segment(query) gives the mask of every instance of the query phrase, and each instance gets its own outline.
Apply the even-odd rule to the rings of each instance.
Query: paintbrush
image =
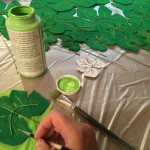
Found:
[[[70,149],[65,147],[59,144],[53,143],[55,142],[48,141],[44,139],[45,142],[49,145],[53,147],[58,150],[72,150]],[[23,130],[19,129],[19,131],[30,137],[34,138],[35,140],[34,136],[35,135],[31,133]]]
[[[124,141],[111,131],[108,129],[103,125],[97,121],[92,117],[80,108],[75,104],[65,95],[63,95],[63,98],[66,100],[59,99],[59,96],[63,93],[61,93],[56,89],[50,94],[52,98],[53,99],[54,99],[70,108],[74,110],[74,111],[78,113],[84,117],[91,123],[99,129],[106,133],[108,135],[113,139],[125,147],[129,150],[134,150],[134,148],[132,147]]]

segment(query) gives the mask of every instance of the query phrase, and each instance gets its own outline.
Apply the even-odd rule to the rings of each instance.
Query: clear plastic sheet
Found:
[[[146,54],[150,56],[150,52],[142,50],[138,53],[125,52],[125,54],[118,54],[113,50],[116,49],[122,50],[118,47],[110,47],[107,52],[103,53],[113,60],[117,59],[116,62],[126,67],[123,69],[113,63],[111,63],[106,67],[100,70],[100,75],[96,78],[92,78],[84,77],[77,69],[76,59],[84,58],[88,56],[101,60],[101,59],[84,51],[88,50],[91,52],[90,48],[85,45],[82,45],[82,49],[79,53],[74,53],[67,50],[60,46],[59,41],[56,45],[52,45],[50,49],[46,54],[46,60],[48,69],[45,75],[37,78],[29,79],[24,77],[20,77],[16,70],[14,62],[11,56],[9,51],[10,47],[10,43],[0,36],[0,92],[4,92],[9,91],[13,89],[24,90],[28,91],[29,93],[33,90],[37,90],[44,96],[49,99],[51,99],[49,95],[52,90],[56,88],[55,81],[62,75],[67,74],[71,74],[77,76],[81,80],[82,86],[80,90],[76,95],[71,98],[78,106],[92,116],[106,127],[112,131],[116,134],[122,139],[135,148],[135,150],[150,150],[150,67],[140,64],[126,57],[125,55],[129,56],[146,64],[150,66],[150,58],[149,58],[143,54]],[[104,133],[93,126],[95,131],[98,144],[100,150],[123,150],[124,148],[109,137]],[[88,123],[87,121],[78,114],[66,107],[56,102],[54,105],[54,108],[59,109],[74,119],[81,122]]]

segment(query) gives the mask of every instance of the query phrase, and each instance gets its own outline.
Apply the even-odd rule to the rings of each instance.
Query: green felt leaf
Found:
[[[98,10],[99,17],[102,18],[107,18],[107,19],[111,17],[112,11],[111,10],[104,6],[100,6]]]
[[[61,45],[65,47],[68,47],[69,50],[74,51],[76,52],[80,50],[80,46],[79,43],[75,42],[72,38],[67,32],[66,34],[68,35],[63,35],[59,37],[62,41],[62,44]]]
[[[123,26],[127,24],[128,22],[128,20],[126,18],[119,14],[115,14],[113,15],[112,16],[112,22],[114,22],[115,26]],[[110,17],[110,19],[111,19],[111,18]]]
[[[113,0],[116,2],[123,4],[130,4],[134,2],[134,0]]]
[[[46,32],[44,32],[44,40],[48,41],[49,43],[53,43],[57,42],[57,37],[50,33]]]
[[[144,15],[146,17],[150,16],[150,3],[148,4],[149,3],[145,3],[141,1],[140,2],[138,1],[134,3],[133,6],[133,11],[140,14]]]
[[[130,12],[126,12],[125,14],[128,18],[129,23],[134,27],[136,27],[136,28],[141,30],[142,29],[144,31],[148,31],[149,29],[150,19],[148,17],[144,17],[143,15],[132,12],[133,13]]]
[[[55,34],[59,34],[64,32],[65,30],[65,26],[62,24],[58,24],[54,21],[47,23],[46,30],[48,30],[50,33]]]
[[[32,0],[30,4],[31,7],[36,8],[44,8],[48,6],[49,4],[47,0],[39,1],[41,0]]]
[[[92,21],[93,22],[94,21],[98,18],[96,10],[95,10],[92,8],[78,7],[77,12],[78,17],[84,18]]]
[[[48,41],[46,40],[44,40],[44,47],[45,51],[48,51],[50,47],[50,45]]]
[[[3,36],[7,39],[9,39],[9,36],[5,26],[0,26],[0,31]]]
[[[114,45],[115,43],[115,41],[113,33],[108,30],[102,29],[99,31],[99,34],[97,34],[97,38],[98,38],[104,43],[108,45]]]
[[[111,0],[97,0],[97,2],[95,3],[103,5],[111,2],[109,1]]]
[[[131,10],[133,10],[134,4],[133,6],[133,2],[132,4],[127,4],[127,5],[115,2],[114,1],[111,5],[116,7],[120,9],[124,12]]]
[[[16,6],[20,6],[21,4],[17,1],[13,1],[10,3],[9,4],[6,8],[6,12],[10,11],[8,10]]]
[[[60,12],[58,12],[58,16],[72,16],[76,13],[76,9],[74,8],[71,9],[66,11]]]
[[[68,36],[73,37],[71,38],[75,41],[84,42],[87,38],[86,32],[82,31],[69,31],[68,33],[68,31],[64,34],[66,35],[70,35]]]
[[[129,50],[138,51],[139,49],[139,45],[137,45],[137,43],[133,41],[130,40],[128,35],[127,37],[125,34],[117,33],[119,35],[115,36],[118,38],[116,42],[118,45],[127,50]]]
[[[26,140],[27,138],[27,136],[21,133],[18,129],[22,129],[31,132],[31,131],[28,126],[27,119],[28,119],[33,116],[37,116],[41,115],[44,111],[49,105],[48,101],[44,98],[38,93],[34,91],[28,96],[27,97],[27,93],[23,91],[18,91],[12,90],[9,97],[6,96],[0,97],[0,122],[1,120],[0,127],[0,142],[10,145],[16,145],[20,144]]]
[[[73,4],[71,1],[65,0],[58,0],[60,1],[54,4],[51,4],[50,7],[57,11],[64,11],[72,9],[74,5]]]
[[[43,18],[46,19],[53,17],[52,16],[57,14],[57,12],[50,8],[49,7],[47,11],[44,10],[46,9],[43,9]]]
[[[2,11],[6,6],[6,3],[0,1],[0,15]]]
[[[79,43],[75,42],[71,42],[69,45],[69,50],[76,52],[80,50],[80,46]]]
[[[74,3],[78,6],[90,7],[96,4],[96,0],[73,0]]]
[[[85,42],[87,45],[96,50],[104,51],[108,50],[107,49],[106,43],[105,45],[101,40],[101,37],[99,33],[91,33],[93,34],[88,34],[87,40]]]
[[[2,16],[0,16],[0,25],[3,25],[5,21],[5,18]]]
[[[95,24],[94,23],[84,19],[77,17],[74,18],[74,24],[78,27],[76,28],[84,31],[96,31],[97,28]]]

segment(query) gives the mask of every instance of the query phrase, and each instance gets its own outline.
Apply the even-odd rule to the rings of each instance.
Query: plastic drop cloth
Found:
[[[71,74],[77,76],[81,80],[82,86],[79,92],[75,96],[71,97],[74,102],[81,108],[88,113],[105,126],[116,134],[122,139],[135,148],[135,150],[150,150],[150,67],[145,66],[129,59],[124,56],[127,55],[132,57],[150,66],[150,58],[149,58],[143,54],[147,54],[150,55],[150,52],[145,51],[141,50],[142,53],[127,53],[120,55],[113,51],[115,49],[120,49],[118,46],[109,48],[107,52],[103,53],[109,58],[116,61],[116,62],[125,66],[125,70],[111,63],[106,67],[100,70],[100,75],[96,78],[92,78],[84,77],[81,72],[78,71],[76,61],[78,59],[84,58],[87,56],[93,57],[100,60],[99,58],[92,55],[84,51],[89,49],[91,53],[90,48],[85,45],[82,45],[82,50],[77,53],[72,53],[60,46],[59,42],[51,47],[49,51],[46,54],[46,59],[48,70],[43,76],[36,78],[30,79],[22,77],[18,74],[15,67],[14,62],[9,52],[10,48],[10,43],[0,36],[0,92],[5,92],[9,91],[13,89],[24,90],[28,91],[29,93],[33,90],[37,90],[44,96],[48,99],[50,98],[49,94],[52,90],[56,88],[55,81],[62,75],[67,74]],[[99,146],[99,150],[123,150],[124,148],[109,137],[104,133],[93,126],[95,130],[97,141]],[[56,102],[53,107],[60,110],[68,115],[75,120],[86,123],[88,123],[86,120],[76,113],[68,108]]]

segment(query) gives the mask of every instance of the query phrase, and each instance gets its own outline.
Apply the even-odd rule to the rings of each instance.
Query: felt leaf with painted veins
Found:
[[[29,127],[27,119],[29,119],[33,116],[40,116],[45,110],[49,105],[49,102],[38,93],[35,91],[34,91],[28,96],[26,92],[24,91],[20,91],[12,90],[9,97],[8,96],[4,96],[0,97],[0,142],[4,143],[5,144],[12,145],[12,146],[21,144],[22,143],[26,140],[28,136],[25,135],[20,132],[19,129],[22,129],[29,132],[32,132],[30,128]],[[33,121],[34,124],[37,121]]]
[[[83,72],[83,75],[89,77],[97,77],[99,73],[99,71],[100,69],[105,67],[105,63],[102,62],[96,59],[96,60],[90,57],[86,57],[86,59],[80,59],[76,60],[78,66],[77,69],[81,72]]]

